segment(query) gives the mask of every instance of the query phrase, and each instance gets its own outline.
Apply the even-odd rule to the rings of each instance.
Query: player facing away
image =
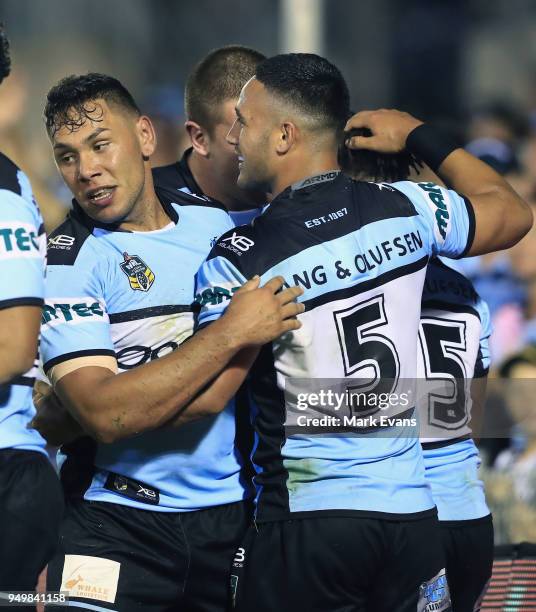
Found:
[[[58,169],[76,199],[66,221],[52,235],[48,253],[50,263],[42,325],[44,368],[59,398],[87,435],[62,448],[61,477],[68,503],[61,529],[60,551],[49,564],[48,589],[69,591],[75,606],[92,610],[165,610],[220,611],[226,609],[228,567],[248,519],[240,459],[235,450],[234,406],[228,403],[248,371],[251,348],[299,325],[294,316],[304,309],[292,301],[301,292],[280,290],[282,279],[275,279],[259,289],[257,278],[235,297],[228,317],[218,328],[193,334],[194,275],[209,250],[212,240],[232,225],[225,209],[177,190],[173,199],[154,191],[150,162],[156,139],[150,121],[140,113],[131,95],[117,80],[104,75],[90,74],[61,80],[48,94],[45,115]]]
[[[417,376],[421,390],[417,398],[426,478],[438,511],[439,525],[446,561],[447,576],[453,609],[457,612],[472,612],[477,608],[491,574],[493,559],[493,525],[490,511],[486,503],[483,484],[478,476],[480,460],[470,426],[474,403],[477,411],[482,403],[489,366],[489,340],[491,329],[489,309],[468,279],[435,257],[428,264],[423,291],[419,331]],[[342,170],[356,180],[368,180],[394,182],[407,179],[413,161],[407,152],[387,155],[365,150],[350,150],[342,145],[339,157]]]
[[[267,277],[278,272],[290,283],[304,285],[302,327],[263,348],[250,376],[256,443],[253,458],[258,472],[255,522],[236,555],[231,576],[236,610],[362,610],[387,611],[424,610],[432,603],[437,610],[448,610],[450,604],[434,504],[426,482],[419,439],[408,437],[407,430],[356,432],[303,430],[285,427],[296,415],[298,402],[288,387],[304,379],[340,379],[366,377],[372,391],[389,378],[396,389],[397,381],[415,379],[421,294],[429,257],[436,255],[455,257],[508,247],[518,241],[533,223],[530,211],[501,178],[473,157],[430,135],[430,128],[408,115],[394,111],[356,115],[351,121],[372,128],[368,146],[400,152],[408,139],[419,155],[468,197],[440,188],[438,196],[408,181],[389,188],[354,181],[340,174],[336,157],[348,114],[348,91],[341,73],[325,59],[309,54],[287,54],[265,60],[243,90],[236,109],[237,120],[228,137],[241,159],[238,185],[274,193],[274,201],[252,225],[234,229],[219,239],[198,275],[198,299],[202,302],[201,325],[217,321],[227,306],[221,288],[231,291],[254,273]]]
[[[186,128],[192,145],[176,163],[153,169],[155,186],[173,192],[178,189],[187,193],[217,201],[227,209],[234,223],[238,225],[249,223],[259,212],[259,207],[266,203],[265,193],[245,190],[237,186],[238,164],[235,150],[225,139],[235,119],[235,106],[242,88],[253,75],[256,67],[266,57],[256,50],[238,45],[230,45],[213,50],[196,65],[188,77],[185,89]]]
[[[35,413],[32,394],[38,348],[39,325],[44,295],[44,283],[46,242],[43,221],[27,175],[5,156],[0,153],[0,259],[1,263],[0,302],[0,591],[34,591],[39,574],[55,550],[63,505],[60,484],[46,453],[44,439],[28,425]],[[4,28],[0,23],[0,82],[10,73],[10,61],[8,42]]]

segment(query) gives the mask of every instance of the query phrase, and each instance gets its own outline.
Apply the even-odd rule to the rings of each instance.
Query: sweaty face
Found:
[[[270,111],[270,99],[263,85],[254,78],[244,86],[235,109],[236,113],[236,119],[227,137],[227,141],[233,145],[238,156],[239,166],[238,186],[244,189],[255,189],[270,192],[273,175],[271,169],[271,158],[270,139],[271,129],[274,121],[273,115]]]
[[[142,157],[151,153],[141,138],[139,128],[139,119],[120,106],[110,105],[105,101],[99,99],[88,103],[87,108],[93,110],[81,126],[71,130],[68,126],[64,126],[53,135],[52,141],[56,163],[65,182],[82,208],[91,218],[102,223],[114,223],[128,220],[139,199],[145,184],[145,163]]]

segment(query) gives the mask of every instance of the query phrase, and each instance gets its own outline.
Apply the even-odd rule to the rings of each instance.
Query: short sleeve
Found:
[[[1,268],[0,297],[0,308],[24,305],[42,305],[44,294],[44,276],[46,256],[46,239],[42,219],[38,208],[33,198],[26,198],[8,189],[0,189],[0,264]]]
[[[475,230],[475,217],[471,202],[465,197],[453,191],[432,183],[415,183],[408,181],[404,181],[393,184],[396,189],[404,193],[410,200],[430,230],[432,256],[443,256],[451,258],[460,258],[465,256],[472,246]]]
[[[200,309],[198,320],[198,329],[216,320],[223,314],[233,295],[247,279],[227,258],[221,256],[217,256],[208,259],[204,262],[196,276],[196,301],[199,305]]]
[[[52,265],[48,267],[45,301],[43,309],[41,333],[41,347],[44,370],[47,374],[52,366],[74,358],[95,355],[115,355],[114,347],[111,339],[109,319],[98,273],[102,266],[94,263],[95,257],[87,256],[83,258],[79,256],[74,265]]]

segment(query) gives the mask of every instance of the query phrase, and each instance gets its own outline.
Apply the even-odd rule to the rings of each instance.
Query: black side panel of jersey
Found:
[[[63,446],[61,450],[67,457],[60,470],[60,478],[64,491],[65,497],[74,499],[82,498],[84,494],[90,485],[95,471],[94,464],[97,448],[97,444],[92,438],[86,437],[82,437],[71,443]]]
[[[281,517],[282,512],[289,513],[289,502],[287,486],[288,473],[284,466],[281,454],[281,447],[286,438],[284,429],[285,415],[285,405],[284,394],[277,386],[272,345],[268,344],[263,347],[251,371],[250,380],[251,399],[253,404],[254,416],[253,424],[257,437],[257,446],[252,458],[255,465],[262,465],[271,476],[267,477],[262,471],[255,476],[255,483],[257,487],[262,487],[262,492],[257,509],[256,516],[258,520],[269,520],[274,516]]]
[[[65,221],[61,224],[50,234],[47,247],[47,261],[48,265],[74,265],[78,255],[84,243],[91,234],[91,229],[82,223],[72,211],[67,217]]]
[[[331,182],[297,190],[287,189],[275,199],[264,214],[256,218],[251,226],[242,226],[223,235],[206,259],[222,256],[227,259],[248,278],[265,271],[308,248],[337,239],[372,223],[385,219],[417,216],[417,211],[407,196],[389,186],[354,181],[344,176],[340,175]],[[233,235],[246,237],[254,243],[245,251],[233,248]],[[347,211],[342,217],[331,218],[339,211]]]
[[[13,192],[21,196],[21,187],[17,177],[18,167],[8,158],[4,154],[0,153],[0,189],[5,189]]]

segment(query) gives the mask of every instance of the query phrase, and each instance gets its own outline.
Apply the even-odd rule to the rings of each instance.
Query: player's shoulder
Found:
[[[80,257],[84,246],[88,244],[92,237],[92,228],[80,218],[74,211],[70,211],[65,220],[55,229],[49,235],[47,246],[47,265],[52,266],[56,265],[61,266],[73,266],[80,263],[81,259]]]
[[[469,312],[475,314],[480,318],[487,307],[470,280],[460,272],[454,269],[438,258],[432,258],[428,264],[422,299],[423,307],[435,305],[443,306],[448,310],[457,310]]]
[[[236,226],[228,230],[217,239],[206,260],[213,259],[217,257],[223,257],[239,268],[243,265],[245,261],[255,256],[255,247],[259,244],[258,219],[256,219],[254,224]]]
[[[358,202],[361,225],[366,225],[373,222],[398,217],[409,217],[416,216],[418,213],[411,199],[405,191],[397,188],[397,184],[368,182],[362,181],[352,181],[352,185],[354,194],[354,199]]]
[[[163,187],[175,188],[176,189],[184,185],[184,181],[181,180],[182,176],[180,170],[179,163],[178,161],[171,164],[163,166],[159,166],[152,169],[153,178],[155,185]]]
[[[21,171],[15,163],[2,153],[0,153],[0,189],[8,190],[18,195],[22,195],[22,187],[19,180],[20,173]]]
[[[210,211],[209,214],[214,214],[214,211],[219,211],[227,216],[227,210],[222,204],[205,196],[196,195],[190,192],[179,189],[175,189],[170,186],[155,184],[155,190],[160,200],[164,206],[174,205],[177,207],[186,207],[190,206],[197,207],[201,210]]]
[[[37,203],[35,200],[29,178],[15,163],[2,153],[0,153],[0,191],[3,195],[0,199],[0,206],[4,212],[8,208],[12,213],[14,209],[19,210],[24,209],[30,213],[34,218],[35,222],[42,223],[41,217]]]

